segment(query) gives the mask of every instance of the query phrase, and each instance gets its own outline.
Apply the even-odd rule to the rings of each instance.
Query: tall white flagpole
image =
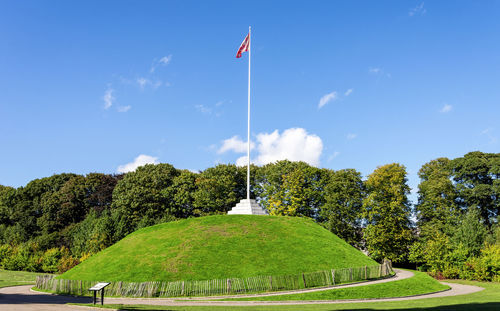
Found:
[[[250,200],[250,83],[251,79],[250,81],[251,74],[250,76],[251,60],[251,28],[249,25],[249,40],[248,45],[249,43],[248,53],[249,57],[248,58],[248,123],[247,144],[247,200]]]

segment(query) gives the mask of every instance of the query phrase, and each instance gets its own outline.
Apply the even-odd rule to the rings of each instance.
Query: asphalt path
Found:
[[[328,301],[224,301],[210,300],[213,299],[219,299],[223,297],[198,297],[194,299],[133,298],[105,298],[105,304],[142,304],[172,306],[257,306],[280,305],[321,304],[329,304],[348,303],[394,301],[410,300],[443,297],[469,294],[483,290],[481,287],[443,282],[444,284],[448,285],[452,288],[446,291],[430,294],[408,297],[373,299],[340,300]],[[31,291],[32,284],[25,286],[19,286],[0,288],[0,310],[20,310],[18,311],[45,310],[82,310],[82,307],[66,305],[68,303],[91,303],[92,299],[88,297],[77,297],[61,295],[56,295]],[[395,277],[379,280],[367,282],[337,286],[334,288],[342,288],[394,281],[410,277],[414,274],[408,271],[395,269],[396,273]],[[287,293],[308,292],[313,291],[328,290],[333,288],[326,287],[313,289],[297,291],[261,294],[260,296],[265,295],[279,295]],[[257,295],[247,295],[253,297]]]
[[[65,303],[90,303],[92,302],[91,298],[83,297],[76,297],[61,295],[54,295],[36,292],[30,290],[33,285],[25,285],[21,286],[17,286],[0,288],[0,310],[10,311],[11,310],[34,311],[34,310],[41,311],[50,310],[59,311],[78,310],[82,311],[81,307],[69,306]]]

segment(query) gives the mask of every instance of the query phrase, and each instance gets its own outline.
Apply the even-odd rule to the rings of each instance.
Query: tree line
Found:
[[[408,198],[411,189],[408,185],[406,168],[402,164],[394,163],[377,167],[365,180],[356,169],[333,170],[313,167],[303,162],[280,161],[262,166],[251,166],[251,195],[272,215],[285,215],[311,218],[352,245],[366,252],[376,260],[387,258],[399,264],[413,263],[437,276],[489,280],[499,280],[500,264],[500,230],[498,226],[500,182],[500,154],[483,153],[476,151],[455,159],[439,158],[423,165],[419,172],[418,202],[413,206]],[[26,186],[17,188],[0,186],[0,266],[6,269],[53,272],[63,272],[139,228],[178,219],[226,213],[241,199],[246,197],[246,168],[228,164],[220,164],[200,172],[177,169],[169,164],[140,166],[136,171],[121,175],[91,173],[84,176],[75,174],[59,174],[31,181]]]

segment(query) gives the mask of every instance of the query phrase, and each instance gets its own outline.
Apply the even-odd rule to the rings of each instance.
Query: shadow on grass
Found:
[[[500,302],[491,302],[487,303],[476,303],[464,304],[448,305],[432,307],[414,308],[398,308],[393,310],[416,311],[425,311],[423,310],[432,311],[442,310],[449,311],[453,310],[460,311],[473,311],[482,310],[480,311],[487,310],[493,310],[497,311],[500,310]],[[375,309],[371,309],[356,309],[359,310],[377,310]],[[390,310],[389,308],[385,310]]]
[[[461,304],[442,306],[431,307],[415,308],[396,308],[394,309],[384,308],[384,310],[420,311],[435,311],[439,310],[450,311],[474,311],[479,310],[492,311],[496,311],[500,310],[500,302],[491,302],[487,303],[479,303]],[[119,311],[134,311],[138,310],[157,311],[167,311],[180,310],[178,306],[174,309],[168,309],[168,307],[146,306],[115,306]],[[220,306],[216,306],[210,307],[206,306],[205,308],[212,310],[237,310],[241,307],[227,306],[228,307]],[[357,309],[359,308],[351,309],[347,308],[340,309],[330,309],[333,310],[347,310],[370,311],[380,310],[382,309],[365,308]],[[257,310],[264,310],[268,307],[271,310],[278,306],[254,306]],[[196,310],[198,307],[185,307],[186,310]],[[241,308],[246,310],[247,308],[252,309],[250,306],[242,307]],[[324,310],[329,310],[326,306]],[[282,308],[286,308],[286,306],[281,306]],[[181,306],[180,309],[184,310]],[[306,306],[304,309],[308,309]]]
[[[487,303],[474,303],[466,304],[446,305],[433,307],[413,308],[397,308],[393,310],[414,311],[435,311],[440,310],[449,311],[453,310],[454,311],[474,311],[481,310],[481,311],[485,310],[490,311],[488,310],[496,311],[500,310],[500,302],[491,302]],[[358,310],[363,311],[374,310],[378,310],[376,309],[365,308],[367,309],[355,309]],[[392,310],[390,309],[384,309],[387,310]],[[344,309],[347,310],[349,309]]]

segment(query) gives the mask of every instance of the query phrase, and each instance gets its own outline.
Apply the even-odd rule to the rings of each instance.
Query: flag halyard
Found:
[[[239,48],[237,53],[236,58],[240,58],[242,57],[242,53],[245,52],[249,51],[250,45],[250,32],[245,38],[241,44]]]

